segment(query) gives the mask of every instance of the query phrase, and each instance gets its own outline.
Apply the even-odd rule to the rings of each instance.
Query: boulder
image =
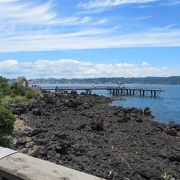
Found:
[[[151,111],[149,107],[146,107],[144,110],[144,115],[147,116],[151,116]]]
[[[164,132],[168,135],[173,136],[177,136],[177,130],[173,128],[169,129],[165,129],[165,131]]]
[[[21,105],[15,104],[14,104],[10,106],[10,109],[14,114],[19,115],[25,114],[27,111],[26,107]]]
[[[101,122],[95,121],[90,124],[92,125],[90,125],[92,130],[95,131],[103,131],[104,130],[103,125],[103,123]]]
[[[42,114],[40,110],[37,108],[35,109],[33,109],[33,114],[39,116]]]
[[[75,99],[72,98],[70,99],[65,101],[65,106],[69,107],[76,108],[81,104],[79,100],[74,98]]]
[[[75,90],[71,90],[71,93],[69,94],[73,95],[77,95],[77,91]]]
[[[28,139],[26,138],[19,138],[21,139],[17,139],[15,145],[15,147],[24,146],[28,141]]]
[[[31,148],[34,144],[32,141],[31,142],[27,142],[25,145],[25,148]]]
[[[137,118],[135,121],[139,123],[142,123],[143,121],[143,119],[141,118]]]
[[[41,128],[35,128],[37,129],[33,129],[31,133],[31,136],[35,136],[43,132],[47,132],[49,130]]]
[[[19,132],[18,130],[18,135],[21,137],[27,136],[31,136],[31,134],[33,130],[33,129],[29,127],[24,127],[26,128],[22,128]]]

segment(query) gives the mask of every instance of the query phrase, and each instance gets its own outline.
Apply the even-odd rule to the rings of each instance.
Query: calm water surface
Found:
[[[117,100],[113,101],[113,105],[121,105],[127,107],[137,107],[142,108],[147,107],[147,106],[151,108],[152,112],[155,117],[156,120],[167,123],[168,122],[172,120],[178,122],[176,123],[180,123],[180,86],[178,85],[126,85],[128,86],[135,87],[154,88],[161,88],[165,89],[165,92],[161,93],[161,95],[160,96],[156,98],[144,97],[127,97],[126,99],[122,100]]]
[[[124,86],[131,87],[152,88],[161,88],[165,89],[165,92],[162,92],[160,96],[156,98],[146,97],[125,97],[121,100],[117,97],[116,99],[114,96],[112,104],[117,106],[132,107],[136,107],[141,108],[150,107],[154,116],[155,116],[155,120],[157,120],[161,122],[167,123],[172,120],[178,122],[176,123],[180,123],[180,85],[148,85],[133,84],[129,85]],[[95,93],[99,95],[104,95],[109,97],[113,97],[106,91],[95,91],[92,93]],[[56,85],[45,84],[42,85],[45,86],[56,86]],[[75,84],[68,84],[68,86],[79,86],[78,84],[74,85]],[[57,86],[66,86],[67,85],[57,84]],[[82,85],[83,84],[79,85],[82,86]],[[93,85],[88,85],[91,86]],[[108,85],[111,86],[113,85]]]

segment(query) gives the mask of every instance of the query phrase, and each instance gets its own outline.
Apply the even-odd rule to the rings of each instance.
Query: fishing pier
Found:
[[[144,96],[154,97],[154,98],[160,95],[164,90],[160,88],[142,88],[124,87],[115,85],[109,86],[93,86],[95,85],[89,86],[69,86],[66,85],[62,86],[41,86],[40,88],[41,90],[53,92],[58,93],[62,93],[70,91],[85,91],[85,93],[90,94],[91,94],[92,91],[103,90],[110,91],[108,92],[114,96],[137,96],[146,97]],[[32,87],[34,87],[33,85]]]
[[[160,95],[160,93],[164,91],[163,89],[154,89],[138,88],[111,88],[109,89],[108,89],[113,96],[117,95],[124,96],[143,96],[143,97],[145,96],[156,97]]]

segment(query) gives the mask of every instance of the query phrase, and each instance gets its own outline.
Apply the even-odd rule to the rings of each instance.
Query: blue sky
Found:
[[[29,78],[47,77],[64,78],[71,78],[75,77],[79,78],[96,77],[115,77],[122,76],[126,77],[153,76],[165,76],[180,75],[180,0],[65,0],[67,1],[59,0],[0,0],[0,75],[8,77],[15,77],[23,74]]]

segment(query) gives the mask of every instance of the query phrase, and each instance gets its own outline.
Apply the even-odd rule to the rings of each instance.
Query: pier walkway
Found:
[[[66,85],[62,86],[41,86],[40,89],[47,91],[49,91],[57,93],[68,91],[80,91],[78,90],[84,91],[88,94],[91,94],[92,91],[103,90],[109,91],[113,96],[145,96],[156,97],[160,95],[160,93],[164,91],[163,89],[159,88],[137,88],[129,87],[115,86],[117,85],[111,86],[82,86],[69,86]]]

